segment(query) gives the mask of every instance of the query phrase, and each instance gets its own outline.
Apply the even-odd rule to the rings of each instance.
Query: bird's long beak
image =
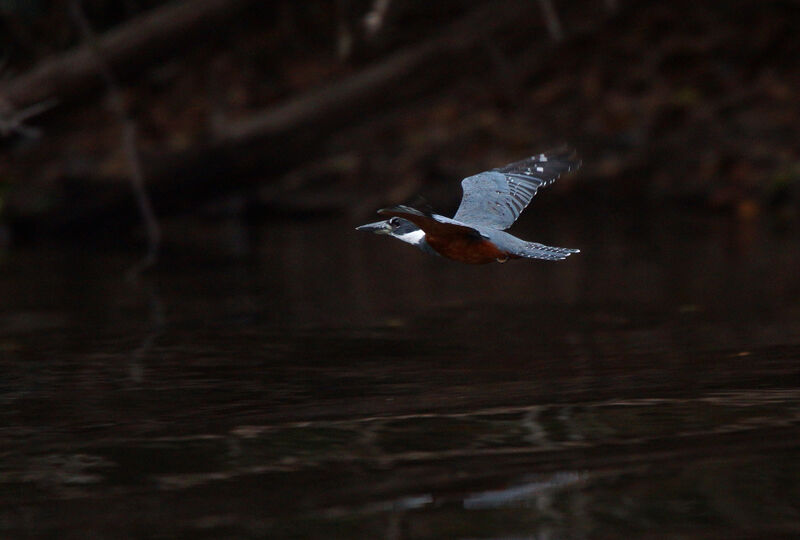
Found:
[[[377,234],[388,234],[391,232],[391,228],[386,220],[382,221],[370,223],[356,227],[356,230],[370,232]]]

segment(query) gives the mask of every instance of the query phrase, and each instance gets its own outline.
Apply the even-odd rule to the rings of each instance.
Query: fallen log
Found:
[[[439,35],[421,44],[399,52],[373,66],[324,88],[313,90],[276,108],[254,113],[247,119],[231,123],[220,130],[219,135],[224,139],[242,140],[263,135],[269,135],[319,122],[327,124],[351,120],[355,114],[366,112],[387,102],[397,102],[439,85],[464,66],[465,54],[490,37],[492,32],[523,19],[534,11],[528,2],[511,1],[491,3],[478,8],[442,30]]]
[[[128,70],[132,66],[155,61],[163,57],[163,52],[194,36],[197,32],[234,15],[254,0],[185,0],[172,2],[138,16],[110,31],[100,38],[98,44],[104,59],[112,68],[123,66]],[[20,109],[53,98],[62,103],[72,97],[93,89],[101,88],[103,84],[99,66],[89,46],[81,46],[50,59],[44,60],[30,71],[12,79],[0,83],[0,102],[12,110]]]

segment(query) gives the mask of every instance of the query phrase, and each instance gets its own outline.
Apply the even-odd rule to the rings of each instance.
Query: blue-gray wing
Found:
[[[488,226],[500,230],[505,230],[513,224],[535,195],[540,187],[553,183],[563,173],[580,167],[580,161],[576,160],[572,151],[559,150],[552,152],[545,152],[511,164],[466,178],[462,180],[463,195],[461,203],[453,219],[468,224]]]

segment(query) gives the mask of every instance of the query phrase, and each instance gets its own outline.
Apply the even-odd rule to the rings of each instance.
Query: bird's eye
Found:
[[[400,225],[400,221],[399,218],[395,217],[393,217],[388,222],[391,227],[397,227]]]

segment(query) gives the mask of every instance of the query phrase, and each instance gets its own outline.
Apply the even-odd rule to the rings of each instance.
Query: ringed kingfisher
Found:
[[[523,160],[465,178],[461,182],[463,194],[460,205],[455,215],[451,218],[401,205],[377,210],[389,219],[359,226],[358,230],[388,235],[417,247],[427,253],[436,254],[460,262],[472,264],[483,264],[495,261],[503,263],[510,259],[525,258],[552,260],[562,260],[580,250],[550,246],[522,240],[506,232],[537,193],[538,188],[552,184],[563,173],[577,169],[580,165],[572,150],[561,149],[538,154]]]

